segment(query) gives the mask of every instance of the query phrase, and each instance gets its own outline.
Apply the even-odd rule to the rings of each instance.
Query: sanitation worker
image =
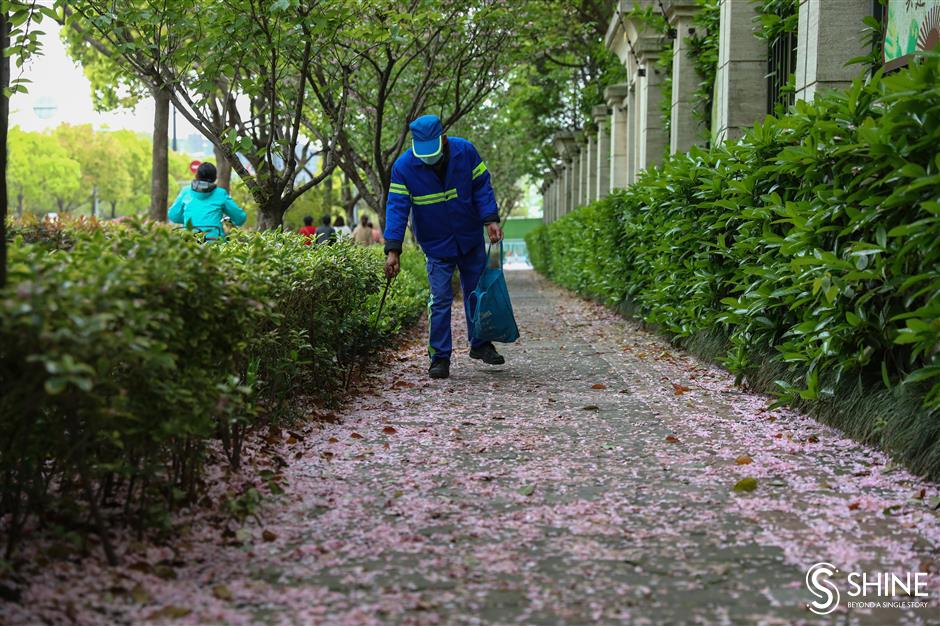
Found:
[[[500,241],[503,236],[499,223],[498,209],[487,168],[472,143],[464,139],[445,135],[440,119],[434,115],[424,115],[411,122],[412,147],[400,156],[393,166],[386,208],[385,249],[386,255],[385,274],[392,279],[400,272],[400,256],[409,214],[413,219],[413,232],[427,259],[426,267],[430,285],[430,301],[429,376],[434,379],[448,378],[452,352],[451,309],[453,299],[452,278],[455,268],[459,270],[470,341],[469,357],[494,365],[506,362],[490,342],[479,342],[472,337],[470,297],[487,263],[483,233],[484,228],[491,244]]]

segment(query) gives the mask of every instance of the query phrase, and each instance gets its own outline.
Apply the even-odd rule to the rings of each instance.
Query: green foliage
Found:
[[[96,505],[86,488],[90,484],[122,495],[124,514],[142,525],[165,517],[159,514],[195,494],[210,441],[217,438],[232,465],[237,467],[245,430],[287,414],[285,403],[303,392],[324,401],[339,387],[345,368],[373,352],[424,308],[426,284],[419,251],[406,250],[403,274],[395,281],[379,327],[373,332],[374,314],[383,282],[381,250],[348,245],[306,246],[297,235],[238,232],[223,244],[204,245],[184,231],[133,222],[124,225],[14,226],[8,287],[0,292],[0,415],[0,509],[8,513],[6,532],[14,539],[28,514],[82,517]],[[121,518],[120,508],[105,495],[106,508]]]
[[[865,55],[851,59],[846,63],[858,63],[872,74],[883,65],[885,50],[885,37],[886,25],[880,16],[866,16],[863,20],[865,26],[864,31],[864,40],[868,44],[870,52]],[[877,0],[881,6],[876,7],[876,13],[886,10],[884,5],[887,0]]]
[[[9,130],[8,139],[9,158],[7,174],[9,201],[19,215],[28,212],[44,212],[79,202],[81,194],[81,166],[54,137],[47,134],[23,132],[18,126]]]
[[[110,53],[92,33],[90,24],[84,23],[80,16],[73,16],[68,22],[68,28],[61,29],[60,36],[71,58],[80,64],[84,74],[89,81],[93,105],[96,111],[112,111],[119,108],[133,108],[150,95],[148,84],[140,79],[123,65],[117,55]]]
[[[62,124],[48,133],[27,132],[15,127],[9,133],[8,191],[10,204],[18,209],[17,213],[44,214],[48,212],[69,213],[82,209],[91,214],[93,192],[97,191],[101,216],[135,215],[145,212],[149,205],[151,154],[151,140],[129,131],[94,131],[91,126]],[[189,157],[179,153],[169,152],[169,187],[173,193],[190,178]]]
[[[604,102],[604,88],[625,80],[625,68],[618,58],[604,47],[603,38],[613,13],[614,3],[573,0],[564,1],[530,0],[527,15],[531,22],[527,29],[531,36],[514,59],[514,65],[508,75],[505,86],[492,95],[491,100],[511,123],[503,130],[495,128],[493,134],[497,152],[505,155],[513,170],[537,179],[549,172],[556,157],[551,137],[558,131],[590,128],[592,124],[591,108]],[[486,121],[485,114],[473,113],[469,122],[474,125],[479,120]],[[475,135],[467,134],[474,141]]]
[[[779,37],[788,34],[797,32],[798,24],[798,0],[750,0],[757,5],[759,25],[755,33],[757,37],[770,43]]]
[[[355,2],[310,3],[293,1],[237,0],[204,1],[174,0],[156,4],[142,0],[128,0],[119,3],[76,0],[68,4],[66,26],[78,32],[66,34],[72,54],[86,65],[102,106],[116,104],[115,94],[127,94],[133,101],[145,87],[170,99],[178,112],[213,143],[246,185],[258,207],[259,227],[279,227],[284,212],[293,201],[331,172],[335,164],[333,140],[346,115],[348,77],[355,53],[338,44],[341,32],[354,21]],[[308,171],[317,152],[325,166],[316,174]],[[265,61],[246,63],[246,59]]]
[[[24,0],[0,0],[0,9],[6,13],[9,26],[9,46],[3,53],[14,61],[16,68],[22,68],[25,63],[33,57],[42,54],[42,37],[45,33],[40,28],[44,19],[57,20],[60,7],[65,0],[55,0],[43,2]],[[27,93],[30,80],[15,75],[11,77],[9,86],[4,88],[6,98],[15,93]]]
[[[564,217],[529,237],[530,255],[537,268],[561,284],[614,305],[627,305],[645,320],[680,339],[715,333],[728,338],[726,365],[743,377],[762,368],[768,359],[781,367],[776,389],[782,401],[829,402],[839,387],[903,386],[905,393],[918,393],[931,417],[903,436],[890,421],[878,430],[879,441],[902,452],[917,469],[940,472],[940,435],[935,414],[940,406],[940,218],[940,161],[935,150],[940,136],[940,55],[932,54],[922,63],[886,78],[877,73],[868,83],[858,79],[848,91],[819,94],[813,103],[798,102],[791,114],[759,123],[737,144],[675,156],[658,169],[650,170],[625,192]],[[868,424],[861,436],[873,436],[875,424]]]

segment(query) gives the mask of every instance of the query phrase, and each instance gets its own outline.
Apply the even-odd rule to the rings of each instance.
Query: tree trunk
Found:
[[[260,230],[271,230],[280,228],[283,223],[283,216],[287,209],[280,195],[267,189],[262,188],[254,190],[252,194],[258,208],[258,212],[256,222],[256,227]]]
[[[323,194],[323,209],[324,215],[332,215],[333,199],[333,193],[332,176],[327,176],[322,182],[324,190]]]
[[[378,206],[376,209],[380,225],[379,227],[380,231],[384,233],[386,224],[386,204],[387,196],[381,193],[378,197]]]
[[[20,188],[17,195],[17,219],[22,218],[24,207],[23,203],[24,201],[24,197],[22,188]]]
[[[285,208],[278,197],[263,204],[259,204],[258,214],[256,223],[259,230],[271,230],[280,228],[283,223],[283,216],[285,212]]]
[[[112,200],[110,203],[111,207],[111,218],[113,221],[116,217],[116,201]]]
[[[151,194],[150,219],[157,221],[166,221],[168,204],[168,143],[170,103],[170,92],[164,88],[154,87],[152,91],[155,103],[155,108],[153,132],[152,159]]]
[[[353,194],[353,187],[351,181],[343,174],[341,188],[341,201],[343,208],[347,225],[354,227],[357,222],[355,214],[355,207],[359,199],[359,194]]]
[[[9,100],[6,95],[6,91],[10,83],[10,57],[4,54],[0,62],[0,106],[0,288],[5,287],[6,283],[7,249],[6,244],[6,222],[8,206],[6,174],[7,164],[7,135],[9,120]],[[5,51],[10,46],[8,13],[3,10],[0,14],[0,48]]]
[[[226,189],[227,191],[231,191],[231,184],[232,168],[225,155],[218,148],[218,147],[213,146],[216,163],[215,163],[217,170],[217,186]]]

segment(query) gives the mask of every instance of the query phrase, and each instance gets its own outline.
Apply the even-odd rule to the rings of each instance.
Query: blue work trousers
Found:
[[[486,265],[485,245],[482,243],[474,249],[455,258],[427,258],[427,270],[430,286],[429,313],[430,323],[429,353],[430,359],[450,359],[452,351],[451,311],[453,300],[452,278],[455,268],[459,270],[460,279],[467,322],[467,329],[471,347],[476,348],[486,342],[476,342],[472,336],[472,314],[470,302],[470,295],[476,287]]]

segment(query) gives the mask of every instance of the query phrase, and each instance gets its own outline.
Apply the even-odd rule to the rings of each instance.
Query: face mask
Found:
[[[443,155],[443,151],[435,156],[431,157],[420,157],[418,158],[428,165],[433,165],[437,163],[441,159]]]

